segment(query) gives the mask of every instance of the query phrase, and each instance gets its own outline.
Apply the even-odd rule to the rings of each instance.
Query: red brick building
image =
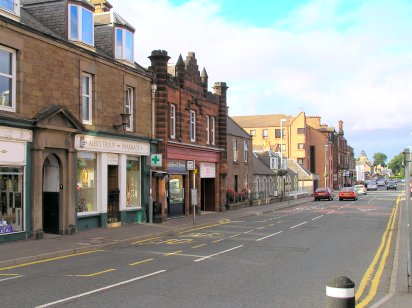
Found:
[[[190,51],[184,62],[181,54],[175,65],[169,66],[168,62],[170,58],[165,50],[154,50],[150,56],[151,64],[150,70],[154,72],[157,79],[157,85],[155,113],[155,123],[156,138],[163,140],[158,149],[158,153],[162,155],[162,167],[156,168],[155,175],[166,175],[154,181],[153,185],[156,195],[154,199],[162,204],[162,217],[170,217],[184,215],[189,215],[195,203],[197,211],[219,211],[224,210],[226,184],[225,179],[227,171],[226,136],[227,105],[226,100],[226,92],[228,88],[224,82],[218,82],[213,85],[214,93],[208,92],[208,78],[205,68],[200,73],[194,53]],[[195,194],[191,193],[195,188]]]

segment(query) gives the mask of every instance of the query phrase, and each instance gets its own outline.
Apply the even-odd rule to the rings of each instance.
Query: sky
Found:
[[[175,63],[180,54],[185,58],[190,51],[195,53],[199,69],[205,68],[209,77],[209,91],[214,82],[225,82],[229,88],[228,94],[229,115],[285,114],[295,116],[303,111],[309,116],[321,116],[321,122],[337,129],[339,120],[343,121],[344,136],[355,150],[355,158],[364,150],[371,161],[377,151],[386,154],[389,161],[412,144],[412,0],[177,0],[108,0],[113,6],[113,10],[135,27],[135,61],[147,68],[150,64],[148,57],[152,50],[165,49],[171,58],[169,63]]]

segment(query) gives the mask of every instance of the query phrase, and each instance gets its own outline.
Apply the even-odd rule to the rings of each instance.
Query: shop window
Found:
[[[89,45],[93,47],[94,34],[93,11],[88,10],[83,7],[71,4],[69,7],[69,40],[79,41]]]
[[[4,47],[0,45],[0,110],[11,111],[15,111],[16,109],[15,91],[16,85],[16,53],[14,50]]]
[[[130,61],[128,62],[133,62],[133,54],[134,34],[131,32],[121,28],[116,28],[115,31],[115,55],[116,59]]]
[[[97,192],[96,189],[96,180],[97,176],[96,171],[96,154],[87,152],[78,152],[77,177],[77,199],[78,203],[77,208],[77,212],[89,212],[97,210],[96,197]]]
[[[0,235],[5,234],[22,231],[24,226],[23,219],[24,215],[23,196],[23,177],[24,171],[23,167],[0,167]]]
[[[141,207],[141,177],[140,158],[134,157],[127,157],[127,181],[126,186],[127,184],[126,191],[126,207]]]

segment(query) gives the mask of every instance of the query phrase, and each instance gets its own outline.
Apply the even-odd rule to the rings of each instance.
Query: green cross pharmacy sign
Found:
[[[162,154],[151,154],[151,166],[154,167],[161,167],[162,165]]]

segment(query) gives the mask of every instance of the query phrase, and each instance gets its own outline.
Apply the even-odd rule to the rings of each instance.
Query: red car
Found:
[[[356,200],[358,199],[357,194],[354,188],[352,187],[345,187],[341,189],[339,193],[339,201],[341,201],[345,199],[351,199]]]
[[[333,191],[329,188],[317,188],[314,193],[313,196],[315,201],[321,200],[322,199],[333,200],[334,195]]]

